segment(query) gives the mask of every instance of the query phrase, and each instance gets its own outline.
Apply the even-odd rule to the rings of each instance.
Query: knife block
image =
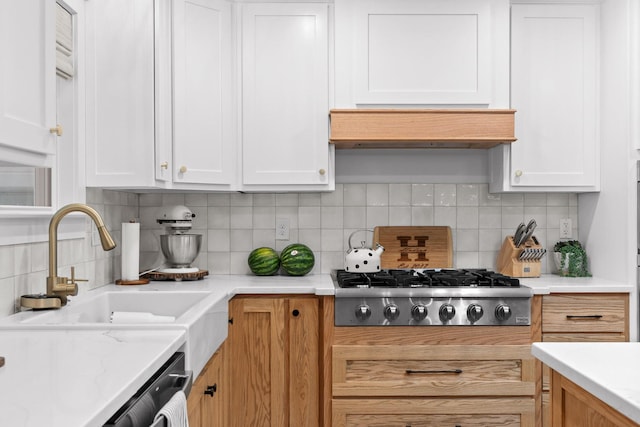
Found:
[[[513,277],[540,277],[541,273],[541,260],[519,260],[520,255],[523,250],[531,248],[536,249],[543,249],[534,236],[532,236],[519,247],[515,246],[513,236],[507,236],[504,241],[497,258],[497,270],[502,274]]]

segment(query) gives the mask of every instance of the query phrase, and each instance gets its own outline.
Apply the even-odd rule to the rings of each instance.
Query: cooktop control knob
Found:
[[[426,306],[422,304],[417,304],[412,307],[411,314],[413,319],[417,321],[421,321],[425,319],[427,317],[428,311]]]
[[[400,312],[398,306],[394,304],[390,304],[386,306],[384,310],[384,317],[391,321],[396,320],[399,316]]]
[[[368,305],[364,304],[357,307],[355,313],[356,318],[361,321],[366,321],[371,315],[371,311]]]
[[[470,304],[467,309],[467,317],[471,323],[474,323],[478,321],[483,315],[484,314],[482,306],[478,304]]]
[[[440,307],[439,312],[439,316],[442,322],[445,323],[453,319],[455,315],[455,308],[453,305],[449,304],[444,304]]]
[[[502,321],[506,321],[507,320],[511,317],[512,313],[512,312],[509,306],[505,304],[500,304],[496,307],[495,312],[495,316],[498,320]]]

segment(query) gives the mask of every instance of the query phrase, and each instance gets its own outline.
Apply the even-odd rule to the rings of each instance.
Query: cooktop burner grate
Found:
[[[353,273],[340,270],[336,271],[336,280],[339,287],[344,288],[370,288],[374,287],[387,288],[455,288],[470,287],[491,288],[520,287],[519,280],[505,275],[484,269],[439,269],[417,270],[390,269],[374,273]]]

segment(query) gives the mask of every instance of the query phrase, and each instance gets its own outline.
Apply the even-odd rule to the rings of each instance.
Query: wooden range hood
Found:
[[[346,148],[487,148],[516,141],[514,134],[514,122],[515,110],[507,109],[332,109],[330,113],[330,141],[337,149]]]

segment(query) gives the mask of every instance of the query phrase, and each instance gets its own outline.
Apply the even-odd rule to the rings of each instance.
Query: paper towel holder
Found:
[[[115,281],[115,285],[143,285],[147,284],[151,281],[146,278],[141,278],[139,274],[139,263],[138,259],[139,253],[139,230],[140,224],[135,220],[131,220],[128,222],[122,224],[122,255],[121,259],[122,265],[122,278]],[[128,265],[125,267],[125,257],[129,256],[126,250],[133,250],[135,254],[134,260],[128,261]],[[128,229],[128,233],[124,231],[127,226],[132,227],[130,226],[136,225],[135,231]]]

